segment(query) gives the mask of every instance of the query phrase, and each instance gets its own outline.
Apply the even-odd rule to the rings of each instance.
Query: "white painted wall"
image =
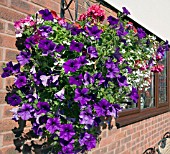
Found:
[[[127,8],[130,12],[131,14],[132,15],[128,16],[144,27],[164,40],[168,40],[170,43],[170,0],[104,0],[110,4],[114,7],[121,11],[123,6]]]

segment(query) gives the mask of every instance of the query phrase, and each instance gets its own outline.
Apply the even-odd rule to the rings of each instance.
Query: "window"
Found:
[[[121,127],[150,117],[169,111],[170,107],[170,99],[169,101],[170,95],[170,87],[169,89],[170,83],[170,73],[168,70],[168,66],[170,65],[170,61],[167,60],[170,59],[170,53],[168,52],[167,52],[162,62],[160,63],[164,65],[164,71],[159,74],[158,73],[152,74],[151,75],[151,83],[150,88],[146,91],[140,91],[139,94],[139,99],[137,104],[131,103],[127,98],[127,102],[126,109],[125,109],[120,113],[118,118],[116,120],[117,127]]]

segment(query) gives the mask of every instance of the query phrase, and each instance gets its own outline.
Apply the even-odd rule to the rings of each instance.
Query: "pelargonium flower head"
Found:
[[[34,108],[29,104],[23,104],[21,108],[20,110],[19,108],[18,114],[21,118],[23,120],[27,120],[33,117],[32,115],[34,111]]]
[[[49,106],[48,102],[38,102],[37,105],[38,110],[37,114],[39,114],[46,113],[50,111],[50,104]]]
[[[65,140],[68,141],[76,134],[73,128],[73,125],[71,124],[62,124],[60,127],[60,137],[59,135],[60,138]]]
[[[102,22],[105,18],[105,13],[103,9],[101,9],[100,5],[92,5],[92,6],[88,8],[87,12],[87,16],[92,18],[93,20],[100,21]]]
[[[69,79],[69,83],[70,85],[74,85],[81,86],[82,85],[82,81],[83,77],[81,73],[79,76],[70,76]]]
[[[102,32],[102,30],[98,29],[98,27],[96,25],[91,27],[87,26],[86,28],[89,35],[90,36],[92,36],[96,38],[96,39],[100,38],[100,36]]]
[[[29,52],[23,52],[21,51],[20,53],[16,58],[18,62],[19,62],[21,66],[23,66],[28,63],[29,63],[31,55],[31,53]]]
[[[116,27],[119,22],[119,19],[114,18],[113,16],[109,16],[107,19],[110,25],[114,27]]]
[[[139,98],[138,91],[136,88],[132,87],[132,91],[131,92],[128,96],[135,102],[133,103],[137,103],[137,102]]]
[[[75,89],[75,94],[74,101],[78,102],[79,101],[81,105],[86,105],[88,101],[92,100],[91,99],[88,94],[89,89],[88,88],[84,88],[82,89],[79,88]]]
[[[96,139],[93,135],[86,132],[80,135],[82,136],[79,138],[79,142],[81,146],[85,146],[86,150],[91,150],[91,149],[96,147]]]
[[[80,42],[75,42],[77,41],[72,40],[70,44],[70,51],[74,51],[81,52],[84,46],[84,44]]]
[[[90,56],[90,58],[98,58],[98,53],[96,48],[92,46],[89,46],[87,49],[87,51]]]
[[[21,100],[20,96],[19,96],[15,94],[14,94],[10,96],[8,96],[7,100],[8,104],[13,105],[11,106],[16,106],[20,104],[22,100]]]
[[[128,86],[127,80],[125,76],[119,76],[117,79],[119,87]]]
[[[87,16],[87,15],[88,14],[84,13],[80,15],[78,19],[78,21],[82,21],[86,20]]]
[[[41,36],[46,37],[48,37],[50,33],[54,32],[53,31],[51,26],[44,26],[46,25],[42,26],[39,28],[39,30],[41,34]]]
[[[64,69],[66,74],[69,72],[76,72],[79,68],[78,64],[77,66],[77,61],[72,59],[70,59],[64,63],[63,66]]]
[[[61,52],[66,48],[62,45],[60,44],[56,46],[55,51],[60,52]]]
[[[54,20],[52,13],[47,9],[43,9],[45,10],[41,10],[40,9],[39,14],[41,14],[43,19],[45,20],[49,20],[53,21],[53,18]]]
[[[162,72],[164,68],[164,65],[159,64],[157,65],[152,66],[151,71],[151,72],[158,73]]]
[[[49,118],[47,121],[46,125],[46,129],[52,134],[53,134],[58,130],[60,129],[60,122],[59,118],[55,117],[57,118]]]
[[[61,101],[65,100],[64,91],[65,93],[64,89],[65,88],[62,89],[58,92],[54,94],[55,98],[56,98],[60,101]]]
[[[98,117],[102,116],[106,116],[107,115],[107,111],[109,108],[111,104],[105,99],[102,99],[102,100],[95,104],[94,107],[94,108],[96,112]]]
[[[130,15],[130,12],[125,8],[127,7],[122,7],[123,11],[123,14],[128,15]]]
[[[145,38],[146,37],[146,33],[145,32],[142,28],[138,28],[137,31],[137,35],[139,39]]]
[[[25,76],[21,75],[23,76],[18,76],[15,80],[14,84],[15,84],[17,88],[20,88],[26,85],[27,84],[27,80],[26,76]]]

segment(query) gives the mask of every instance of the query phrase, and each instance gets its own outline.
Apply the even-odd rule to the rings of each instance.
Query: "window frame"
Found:
[[[154,76],[155,78],[154,84],[155,86],[154,97],[155,103],[155,107],[148,108],[142,109],[141,110],[140,99],[139,97],[138,104],[137,108],[129,109],[127,109],[119,113],[119,117],[117,118],[116,119],[116,126],[119,128],[136,122],[152,117],[166,112],[170,111],[170,72],[169,68],[170,70],[169,64],[170,66],[170,54],[168,51],[166,56],[167,60],[167,67],[166,65],[167,73],[167,102],[163,103],[159,103],[159,79],[159,74],[157,73],[156,72]],[[139,95],[140,97],[140,92]]]

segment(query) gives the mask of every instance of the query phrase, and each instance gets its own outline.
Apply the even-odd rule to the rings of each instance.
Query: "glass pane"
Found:
[[[154,90],[154,75],[152,72],[151,77],[151,81],[150,88],[145,91],[143,90],[140,95],[140,105],[141,109],[154,107],[155,105]]]
[[[123,109],[130,109],[137,108],[138,107],[138,103],[134,103],[128,96],[124,101],[125,102],[121,103],[121,107],[123,107]]]
[[[165,65],[164,66],[164,68],[163,73],[162,71],[159,75],[159,103],[166,103],[167,101],[167,61],[166,54],[165,52],[165,56],[163,60],[162,62],[161,60],[161,64]]]

